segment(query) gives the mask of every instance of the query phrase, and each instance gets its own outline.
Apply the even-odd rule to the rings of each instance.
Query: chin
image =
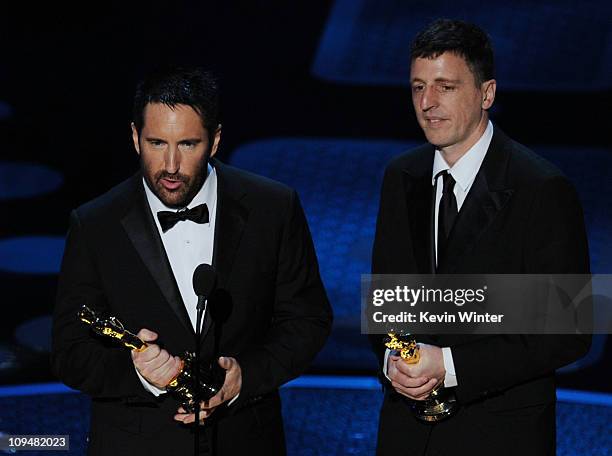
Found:
[[[157,196],[166,206],[174,208],[180,208],[185,206],[185,194],[181,192],[182,193],[169,193],[164,189],[158,188],[156,194]]]
[[[447,145],[448,141],[441,135],[431,134],[426,132],[425,135],[428,142],[438,148],[444,147]]]

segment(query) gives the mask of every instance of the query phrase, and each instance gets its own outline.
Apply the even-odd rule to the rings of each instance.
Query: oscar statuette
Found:
[[[147,343],[138,338],[135,334],[125,329],[122,323],[116,317],[109,317],[104,320],[84,304],[77,314],[79,319],[90,326],[95,334],[120,341],[124,347],[138,351],[147,350]],[[182,364],[180,371],[166,386],[166,390],[177,397],[180,401],[183,408],[189,412],[194,412],[194,388],[195,384],[194,359],[194,354],[186,351],[181,358]],[[216,363],[213,363],[213,369],[202,363],[199,370],[198,389],[198,396],[200,400],[208,400],[218,392],[223,384],[225,371],[219,368],[215,369]]]
[[[409,400],[410,407],[417,419],[424,422],[435,423],[453,415],[458,410],[458,405],[453,391],[449,388],[438,385],[430,394],[427,398],[421,401]],[[409,364],[414,364],[418,363],[420,358],[419,347],[415,339],[409,335],[397,335],[393,332],[389,332],[385,340],[385,346],[391,350],[397,351],[402,359]]]

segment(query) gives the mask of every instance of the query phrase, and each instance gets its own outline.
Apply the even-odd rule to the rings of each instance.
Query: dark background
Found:
[[[5,238],[28,235],[65,235],[70,210],[100,194],[132,174],[139,167],[130,138],[131,102],[136,82],[151,68],[169,62],[200,64],[216,70],[222,82],[222,112],[223,134],[220,157],[228,160],[235,149],[246,142],[273,137],[332,137],[365,139],[424,140],[414,117],[408,87],[364,86],[327,82],[313,76],[310,69],[333,2],[316,0],[306,2],[270,1],[180,1],[171,2],[83,2],[78,4],[40,3],[20,3],[1,15],[0,32],[0,99],[12,106],[12,116],[0,121],[0,159],[5,162],[25,162],[42,164],[62,172],[65,184],[55,192],[24,200],[0,200],[0,237]],[[610,91],[498,91],[493,117],[509,136],[531,147],[554,144],[600,148],[610,146]],[[18,345],[13,335],[15,328],[26,320],[51,313],[57,277],[53,275],[26,275],[0,271],[1,302],[0,341],[17,356],[0,371],[0,383],[52,380],[46,364],[48,355]],[[612,391],[609,373],[610,346],[608,342],[602,360],[584,371],[560,377],[561,387]],[[314,368],[316,372],[375,374],[366,366],[335,368],[328,366]],[[607,193],[596,198],[610,198]]]

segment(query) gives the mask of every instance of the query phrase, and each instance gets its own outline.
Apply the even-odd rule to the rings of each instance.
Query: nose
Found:
[[[436,107],[438,105],[437,94],[435,88],[430,86],[426,86],[423,90],[422,95],[420,101],[420,109],[425,112],[431,109]]]
[[[169,145],[164,158],[164,163],[165,171],[170,174],[174,174],[178,172],[180,168],[180,155],[177,147],[173,146],[174,145]]]

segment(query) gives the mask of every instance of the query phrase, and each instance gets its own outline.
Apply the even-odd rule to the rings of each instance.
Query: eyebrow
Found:
[[[187,142],[195,144],[201,143],[203,140],[200,138],[185,138],[178,141],[179,143],[183,143]],[[155,137],[147,137],[144,139],[148,142],[158,142],[165,143],[168,141]]]
[[[442,82],[449,83],[458,84],[462,82],[460,79],[437,78],[436,78],[433,82]],[[419,78],[413,78],[412,80],[413,84],[415,82],[420,82],[425,83],[425,81]]]

